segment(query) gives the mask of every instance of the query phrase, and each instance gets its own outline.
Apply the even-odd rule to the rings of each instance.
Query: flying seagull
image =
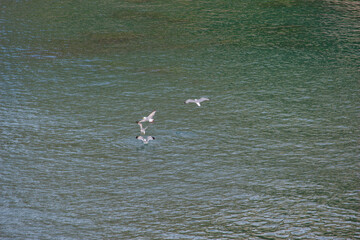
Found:
[[[156,112],[156,110],[155,110],[147,117],[143,117],[143,119],[137,122],[137,123],[141,122],[139,123],[143,122],[147,122],[147,121],[151,123],[155,120],[153,118]]]
[[[140,125],[140,130],[141,134],[145,135],[145,132],[148,127],[148,126],[144,128],[141,122],[138,122],[139,127]]]
[[[149,144],[147,143],[151,140],[154,140],[155,138],[156,137],[149,136],[146,138],[145,138],[141,136],[136,136],[136,139],[141,140],[142,140],[144,144]]]
[[[185,101],[186,104],[191,103],[196,103],[199,107],[201,106],[200,103],[204,101],[208,101],[210,99],[203,97],[199,99],[189,99]]]

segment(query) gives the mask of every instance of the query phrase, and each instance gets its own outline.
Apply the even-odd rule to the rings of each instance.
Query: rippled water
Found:
[[[144,0],[108,1],[63,1],[51,2],[29,1],[6,1],[1,4],[0,107],[0,238],[7,239],[355,239],[360,238],[359,223],[359,56],[360,4],[356,1],[275,0],[271,1],[148,1]],[[140,133],[136,122],[156,108],[155,121],[146,132],[157,138],[145,146],[134,137]],[[182,103],[188,98],[197,98],[202,96],[211,98],[200,107]]]

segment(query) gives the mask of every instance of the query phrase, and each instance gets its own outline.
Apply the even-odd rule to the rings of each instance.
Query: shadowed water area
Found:
[[[0,11],[0,239],[360,239],[359,90],[360,70],[360,5],[359,1],[313,0],[228,0],[200,1],[134,0],[54,1],[1,1]],[[155,136],[154,140],[145,145],[134,137],[141,133],[136,122],[156,109],[155,122],[147,125],[146,135]],[[210,98],[200,106],[183,103],[187,98]]]

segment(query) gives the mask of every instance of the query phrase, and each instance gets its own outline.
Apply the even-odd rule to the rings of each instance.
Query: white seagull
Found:
[[[147,117],[142,117],[144,118],[136,123],[143,122],[145,122],[147,121],[151,123],[155,120],[153,118],[156,112],[156,110],[155,110]]]
[[[210,99],[203,97],[199,98],[201,99],[189,99],[185,101],[186,104],[191,103],[196,103],[199,107],[201,106],[200,103],[204,101],[208,101]]]
[[[142,140],[144,144],[149,144],[147,143],[151,140],[154,140],[155,138],[156,137],[149,136],[146,138],[145,138],[141,136],[136,136],[136,139],[141,140]]]
[[[140,130],[141,134],[145,135],[145,132],[148,127],[148,126],[144,128],[143,127],[141,122],[138,122],[139,127],[140,125]]]

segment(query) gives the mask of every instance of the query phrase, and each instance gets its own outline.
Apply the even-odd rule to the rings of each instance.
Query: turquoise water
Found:
[[[296,0],[256,1],[173,1],[130,0],[126,1],[61,1],[53,2],[31,1],[6,1],[1,4],[0,109],[0,235],[2,239],[354,239],[359,238],[359,92],[360,66],[359,18],[360,4],[356,1],[305,1]],[[136,122],[156,108],[155,122],[145,132],[157,138],[146,145],[135,138],[140,132]],[[203,97],[211,98],[200,107],[183,102],[189,98]]]

